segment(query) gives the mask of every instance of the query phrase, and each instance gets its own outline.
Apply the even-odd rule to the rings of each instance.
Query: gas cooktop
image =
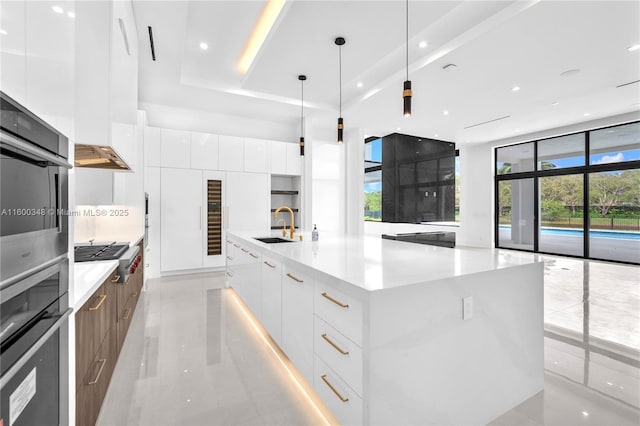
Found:
[[[129,249],[129,245],[126,243],[120,243],[112,242],[114,243],[103,245],[85,245],[75,246],[74,251],[74,258],[75,262],[97,261],[104,260],[114,260],[118,259]]]

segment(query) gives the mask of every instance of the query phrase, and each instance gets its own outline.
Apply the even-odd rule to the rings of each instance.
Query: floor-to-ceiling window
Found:
[[[495,154],[495,218],[497,247],[634,263],[640,263],[640,122],[627,124],[497,148]]]
[[[365,142],[365,152],[364,156],[365,164],[364,187],[364,219],[368,221],[381,221],[382,203],[382,138],[368,138]]]

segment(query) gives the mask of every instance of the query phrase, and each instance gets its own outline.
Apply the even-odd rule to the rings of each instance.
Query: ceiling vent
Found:
[[[480,126],[487,124],[505,119],[510,118],[510,116],[505,116],[503,117],[502,117],[494,119],[479,123],[464,127],[464,129],[467,129],[475,127]]]
[[[640,82],[640,80],[636,80],[634,81],[633,81],[616,86],[616,88],[618,88],[630,85],[635,84]]]
[[[156,61],[156,57],[154,44],[152,28],[151,26],[148,26],[148,30],[150,45],[151,54],[153,62],[154,61]]]

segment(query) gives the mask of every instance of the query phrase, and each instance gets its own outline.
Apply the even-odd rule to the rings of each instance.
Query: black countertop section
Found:
[[[447,232],[437,231],[435,232],[403,233],[399,234],[382,234],[382,238],[386,239],[409,242],[445,247],[451,248],[455,248],[455,240],[456,232]]]

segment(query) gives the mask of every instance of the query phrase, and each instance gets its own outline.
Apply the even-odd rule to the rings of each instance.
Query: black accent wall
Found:
[[[455,221],[455,143],[394,133],[382,138],[382,221],[415,223],[437,221]]]

